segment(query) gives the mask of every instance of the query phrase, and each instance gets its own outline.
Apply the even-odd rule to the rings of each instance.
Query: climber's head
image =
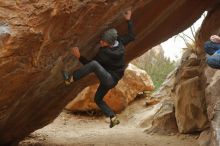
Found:
[[[102,48],[103,47],[113,46],[116,40],[117,40],[118,34],[116,29],[112,28],[113,29],[110,29],[104,32],[101,36],[100,44]]]

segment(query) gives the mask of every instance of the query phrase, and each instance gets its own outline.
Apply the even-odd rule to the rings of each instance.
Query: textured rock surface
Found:
[[[169,99],[169,100],[167,99],[162,101],[162,104],[160,108],[154,116],[153,119],[152,123],[152,127],[153,128],[149,129],[149,132],[157,133],[161,134],[176,133],[178,132],[178,130],[176,122],[174,106],[173,100]]]
[[[126,69],[124,77],[119,81],[118,85],[114,88],[105,96],[105,100],[110,107],[116,112],[118,113],[125,109],[128,105],[129,103],[133,101],[139,92],[147,91],[151,91],[154,90],[154,86],[152,81],[149,75],[143,70],[142,70],[131,64],[130,63],[127,69]],[[88,111],[99,110],[94,101],[94,96],[98,85],[94,85],[84,89],[82,92],[77,95],[78,96],[66,106],[66,109],[70,110],[74,112],[81,111]]]
[[[40,128],[52,122],[66,105],[70,101],[82,90],[87,86],[94,83],[93,77],[88,77],[76,83],[70,87],[66,88],[63,85],[60,70],[65,67],[59,58],[67,52],[66,50],[72,46],[79,46],[83,55],[89,58],[95,55],[97,50],[96,43],[101,32],[109,26],[114,26],[120,29],[122,33],[125,32],[125,24],[119,16],[127,7],[133,6],[134,10],[134,21],[136,28],[137,37],[136,42],[130,45],[126,51],[126,56],[127,62],[144,53],[151,47],[188,27],[206,10],[212,6],[215,0],[165,0],[122,0],[116,1],[94,0],[86,0],[82,1],[72,0],[64,0],[60,1],[50,0],[33,0],[29,1],[25,0],[0,0],[0,6],[0,82],[0,145],[8,145],[17,142],[35,130]],[[80,64],[76,61],[72,64],[70,69],[74,69]]]
[[[210,137],[211,133],[210,135],[210,130],[206,130],[201,133],[199,139],[198,137],[198,142],[199,146],[210,146]]]
[[[158,132],[163,134],[168,132],[169,133],[175,132],[175,129],[181,133],[190,133],[205,130],[209,125],[206,108],[205,95],[206,81],[203,73],[204,69],[204,60],[197,58],[199,57],[188,49],[184,54],[181,61],[181,65],[169,75],[161,88],[158,93],[154,94],[155,97],[165,99],[169,102],[162,102],[163,104],[158,112],[160,114],[155,115],[153,123],[151,130],[153,132]]]
[[[202,63],[200,59],[197,59],[195,54],[191,54],[186,60],[183,60],[182,64],[178,70],[175,82],[174,92],[175,102],[175,114],[179,131],[179,132],[184,133],[189,133],[197,131],[201,131],[208,127],[208,120],[206,111],[205,96],[205,83],[203,79],[202,81],[203,75],[203,69],[201,66]]]
[[[210,130],[212,137],[212,145],[216,146],[220,144],[219,141],[219,113],[220,115],[219,111],[220,93],[219,89],[220,85],[220,71],[218,70],[213,69],[209,67],[207,67],[206,69],[205,67],[205,72],[207,79],[206,97],[207,111],[208,117],[211,122],[211,130]]]
[[[220,80],[219,76],[220,74],[219,70],[212,69],[209,67],[205,67],[204,70],[207,81],[206,82],[207,87],[206,88],[206,97],[207,113],[210,123],[210,136],[211,134],[210,144],[207,145],[210,146],[216,146],[220,145],[220,130],[219,132],[220,126],[220,111],[219,113],[220,107],[220,92],[219,88],[220,84]],[[220,21],[218,18],[220,15],[220,5],[216,5],[216,8],[211,11],[208,15],[203,24],[199,33],[197,42],[200,47],[201,48],[203,48],[203,42],[207,40],[211,34],[216,34],[217,28],[218,30],[220,25]],[[201,49],[202,50],[196,52],[202,53],[204,49]]]
[[[177,133],[178,131],[177,123],[176,121],[175,112],[174,101],[172,93],[174,86],[177,69],[176,69],[169,74],[164,82],[158,90],[159,91],[155,92],[151,95],[153,99],[161,99],[160,103],[161,105],[161,106],[156,113],[153,118],[152,123],[152,127],[147,131],[151,133],[168,134]]]

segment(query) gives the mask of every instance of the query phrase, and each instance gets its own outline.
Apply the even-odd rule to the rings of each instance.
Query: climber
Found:
[[[213,35],[209,38],[211,39],[205,43],[204,48],[206,53],[210,55],[209,57],[208,55],[206,62],[207,60],[207,64],[211,67],[216,69],[220,69],[220,31],[219,29],[218,35]]]
[[[104,32],[101,36],[100,43],[99,41],[100,46],[100,50],[93,59],[89,61],[85,57],[81,56],[78,47],[72,48],[71,52],[84,66],[79,69],[75,71],[70,75],[65,72],[64,77],[65,85],[69,85],[73,82],[80,79],[85,76],[91,73],[95,73],[100,82],[100,84],[96,92],[94,101],[99,107],[106,116],[110,118],[110,128],[111,128],[119,124],[120,122],[116,115],[110,108],[103,99],[109,90],[116,86],[119,80],[123,77],[125,68],[126,67],[124,54],[125,50],[124,46],[125,46],[132,41],[134,41],[134,37],[133,28],[131,20],[132,13],[130,9],[124,13],[124,18],[126,19],[128,26],[128,30],[127,34],[123,36],[119,36],[116,29],[112,28]]]

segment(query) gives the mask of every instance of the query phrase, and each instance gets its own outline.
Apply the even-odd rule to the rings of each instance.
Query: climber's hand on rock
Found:
[[[131,18],[132,12],[131,10],[126,10],[128,11],[124,12],[124,14],[123,14],[125,19],[128,20],[132,19]]]
[[[80,58],[80,54],[79,49],[78,47],[73,47],[71,51],[71,52],[75,57],[79,59]]]

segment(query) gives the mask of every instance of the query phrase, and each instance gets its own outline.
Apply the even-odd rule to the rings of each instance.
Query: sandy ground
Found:
[[[58,118],[54,122],[47,126],[33,133],[23,141],[21,142],[19,146],[78,146],[198,146],[197,141],[198,135],[182,135],[173,133],[168,135],[159,135],[155,133],[153,134],[145,133],[146,127],[150,126],[151,120],[153,115],[158,107],[157,105],[148,108],[144,107],[144,100],[139,100],[127,108],[126,111],[119,115],[121,121],[120,125],[111,129],[109,127],[108,120],[103,117],[92,116],[73,115],[67,112],[62,112]],[[139,126],[143,121],[145,126],[144,128]]]

